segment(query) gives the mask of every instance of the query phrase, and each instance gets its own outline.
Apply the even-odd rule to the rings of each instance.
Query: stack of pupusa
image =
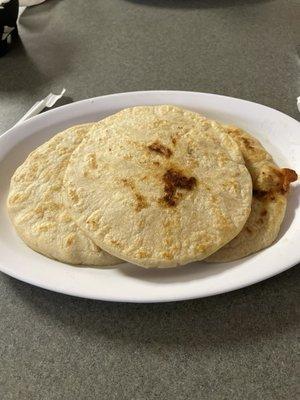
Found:
[[[19,236],[33,249],[49,257],[72,264],[111,265],[127,261],[145,267],[172,267],[203,259],[220,262],[238,259],[270,245],[276,238],[285,213],[287,193],[291,182],[297,179],[296,173],[288,169],[279,169],[259,142],[248,134],[237,128],[225,127],[196,113],[173,106],[164,105],[136,107],[124,110],[97,123],[73,127],[55,136],[30,154],[24,164],[19,167],[12,178],[8,202],[9,214]]]

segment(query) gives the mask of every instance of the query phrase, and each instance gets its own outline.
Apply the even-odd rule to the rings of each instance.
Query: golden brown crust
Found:
[[[259,192],[288,192],[290,184],[298,179],[297,173],[293,170],[288,168],[279,168],[274,162],[270,154],[266,151],[258,140],[251,136],[241,129],[233,126],[224,126],[226,131],[238,144],[242,152],[247,167],[251,175],[253,182],[253,190]]]
[[[283,168],[282,170],[281,168],[282,180],[282,188],[284,191],[288,191],[290,183],[297,181],[298,177],[297,173],[293,170],[288,168]]]
[[[144,267],[169,267],[181,265],[204,258],[227,242],[239,232],[249,215],[251,198],[252,182],[239,149],[235,142],[226,134],[218,123],[206,119],[195,113],[172,106],[150,106],[126,109],[99,122],[86,140],[73,154],[64,179],[66,189],[66,201],[73,216],[79,225],[96,243],[100,243],[108,252],[128,261]],[[99,168],[93,171],[87,162],[86,156],[94,151],[97,156],[95,160]],[[80,200],[76,202],[69,192],[75,190]],[[82,175],[84,170],[88,170],[91,178]],[[223,184],[228,186],[228,190],[223,190]]]
[[[287,168],[279,168],[274,162],[271,156],[264,148],[259,141],[244,131],[238,128],[230,126],[225,127],[226,132],[234,139],[241,149],[247,167],[251,175],[253,183],[253,196],[250,216],[240,234],[230,242],[206,260],[209,262],[221,262],[232,261],[246,256],[270,245],[276,239],[285,213],[287,199],[290,183],[297,179],[297,175],[295,171]]]
[[[19,168],[15,172],[12,178],[7,203],[8,211],[12,222],[18,234],[30,248],[47,256],[66,263],[77,264],[106,265],[120,263],[117,259],[104,252],[91,241],[77,226],[66,209],[62,201],[63,181],[64,172],[72,152],[88,134],[92,124],[86,124],[72,127],[56,135],[51,139],[33,151]],[[97,167],[95,154],[91,153],[87,158],[88,166],[94,171]],[[79,200],[76,190],[70,190],[69,194],[76,204]]]

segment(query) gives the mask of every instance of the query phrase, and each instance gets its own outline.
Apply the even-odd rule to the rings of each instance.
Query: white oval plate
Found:
[[[250,285],[282,272],[300,261],[300,210],[298,204],[300,186],[294,185],[290,195],[287,212],[278,240],[270,247],[244,259],[235,262],[218,264],[194,263],[178,269],[160,270],[147,270],[128,264],[113,268],[109,267],[100,269],[87,267],[75,267],[49,259],[29,249],[16,235],[8,219],[5,204],[10,179],[17,166],[23,162],[29,152],[58,132],[74,124],[99,120],[123,108],[139,105],[164,104],[173,104],[197,111],[209,117],[225,123],[233,123],[254,134],[271,153],[279,164],[300,171],[300,125],[297,121],[282,113],[270,108],[250,102],[218,95],[191,92],[171,91],[144,91],[109,95],[82,101],[52,110],[37,116],[11,129],[0,138],[0,271],[28,283],[58,292],[81,297],[104,300],[128,302],[162,302],[198,298],[226,292]]]

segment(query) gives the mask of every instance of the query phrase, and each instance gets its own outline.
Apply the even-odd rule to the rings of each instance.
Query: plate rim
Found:
[[[296,119],[285,113],[272,107],[268,106],[264,104],[252,101],[230,96],[206,92],[190,91],[178,90],[170,89],[172,90],[165,89],[163,90],[149,90],[133,91],[112,93],[79,100],[54,108],[48,110],[40,113],[26,120],[19,124],[18,122],[10,128],[0,135],[0,143],[2,138],[17,128],[25,126],[33,121],[37,121],[40,119],[44,119],[44,114],[50,115],[53,113],[60,113],[71,108],[75,105],[87,103],[96,101],[102,99],[131,95],[154,94],[154,93],[161,94],[165,94],[169,93],[173,94],[178,93],[189,95],[202,95],[210,97],[215,97],[247,103],[268,109],[270,111],[278,113],[294,122],[300,124]]]
[[[284,267],[282,269],[275,272],[266,274],[261,277],[250,282],[248,281],[242,284],[233,285],[229,288],[224,290],[216,290],[212,293],[204,294],[197,294],[180,298],[169,296],[168,298],[152,297],[154,298],[149,297],[142,300],[133,296],[127,298],[114,296],[113,297],[105,296],[88,295],[82,294],[75,290],[72,291],[68,290],[54,288],[51,284],[47,286],[42,283],[37,284],[33,280],[26,278],[20,278],[20,275],[14,273],[9,271],[5,271],[2,264],[0,262],[0,272],[12,278],[39,288],[52,292],[79,298],[100,301],[104,301],[116,303],[128,303],[143,304],[166,303],[194,300],[198,299],[211,297],[232,292],[261,283],[262,282],[278,275],[298,265],[298,260],[294,263]]]

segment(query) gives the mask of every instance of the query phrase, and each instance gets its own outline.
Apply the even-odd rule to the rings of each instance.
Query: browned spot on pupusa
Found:
[[[96,154],[94,153],[89,153],[87,157],[87,161],[88,167],[92,169],[96,169],[98,166],[96,159]]]
[[[79,200],[79,198],[75,189],[69,189],[68,194],[71,200],[75,203],[77,203]]]
[[[165,194],[161,200],[166,205],[170,207],[176,206],[179,200],[182,196],[182,193],[177,193],[177,189],[183,189],[189,191],[193,190],[197,183],[196,177],[186,177],[183,172],[178,169],[170,168],[164,174],[162,178],[164,183],[164,188]]]
[[[110,240],[111,244],[112,244],[118,247],[121,247],[121,243],[119,241],[115,240]]]
[[[254,196],[257,200],[264,201],[274,201],[275,199],[275,193],[273,191],[269,191],[253,190],[253,198]]]
[[[144,196],[136,190],[136,188],[133,182],[129,179],[124,178],[122,181],[124,185],[131,189],[131,191],[132,191],[136,201],[135,204],[135,209],[138,213],[139,212],[143,209],[148,207],[149,206],[146,200],[145,196]]]
[[[87,226],[89,230],[94,231],[98,230],[99,228],[99,221],[96,215],[94,217],[93,213],[86,221]]]
[[[298,179],[298,175],[297,174],[294,170],[287,168],[283,168],[279,171],[275,172],[280,179],[282,187],[281,189],[285,192],[288,191],[290,183],[295,181]]]
[[[38,205],[34,210],[35,213],[43,217],[46,212],[55,212],[59,210],[62,206],[61,204],[58,204],[52,201],[50,201]]]
[[[139,221],[138,222],[138,226],[141,230],[142,229],[145,227],[145,220],[143,219]]]
[[[26,200],[29,196],[29,194],[27,194],[24,192],[19,192],[15,194],[10,196],[8,201],[10,206],[15,205],[21,203]]]
[[[180,133],[178,132],[174,134],[172,134],[171,141],[174,147],[175,147],[179,139],[180,135]],[[178,127],[178,129],[182,129],[182,127]]]
[[[157,153],[161,155],[167,157],[165,158],[170,158],[172,154],[172,152],[169,148],[158,141],[156,141],[151,144],[147,146],[149,150]]]
[[[260,215],[263,217],[267,215],[267,210],[265,209],[261,211]]]
[[[66,246],[69,247],[73,244],[75,240],[75,235],[73,234],[71,234],[67,236],[66,239]]]
[[[164,259],[170,260],[174,259],[174,255],[172,253],[168,252],[165,252],[162,254]]]
[[[255,150],[255,148],[252,144],[252,141],[250,139],[243,137],[241,137],[241,139],[244,145],[247,150]]]
[[[135,211],[136,210],[138,212],[142,210],[143,209],[148,207],[148,204],[145,197],[142,195],[138,193],[135,193],[136,203]]]
[[[288,192],[290,183],[296,181],[298,177],[295,171],[291,170],[292,169],[284,168],[280,169],[275,166],[269,166],[262,171],[260,176],[254,184],[255,188],[261,191],[270,192],[270,191],[284,193]]]
[[[245,228],[248,233],[251,234],[252,232],[252,230],[248,227]]]
[[[122,180],[122,181],[124,185],[125,186],[126,186],[133,190],[135,189],[134,185],[132,181],[126,178],[125,178],[123,179]]]
[[[139,257],[142,258],[147,258],[151,256],[151,255],[150,253],[146,251],[140,250],[138,253]]]

